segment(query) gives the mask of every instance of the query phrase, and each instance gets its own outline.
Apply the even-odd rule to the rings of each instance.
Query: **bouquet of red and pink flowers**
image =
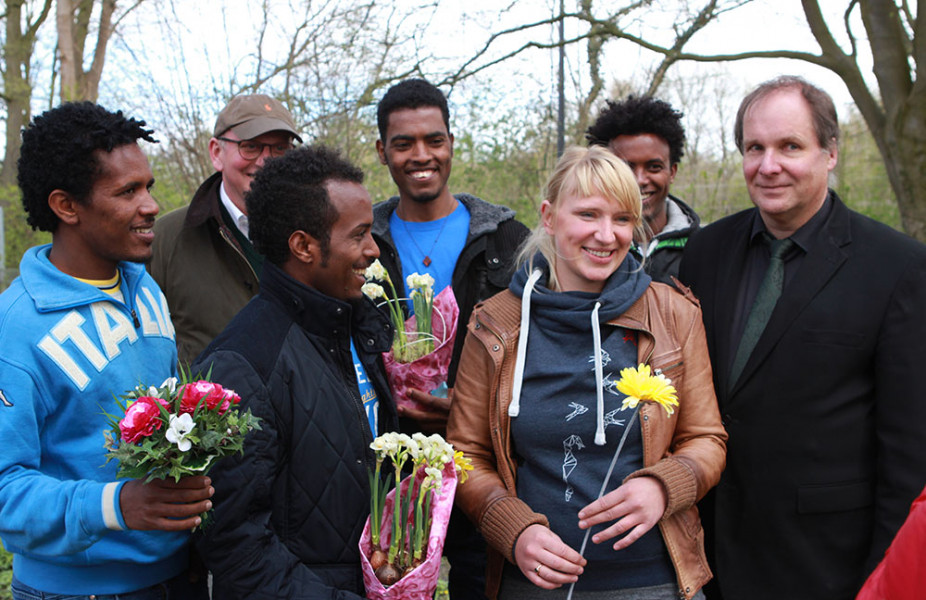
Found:
[[[392,432],[381,435],[371,444],[377,459],[375,471],[370,473],[371,497],[371,514],[366,523],[359,543],[364,581],[368,600],[430,600],[434,595],[438,580],[442,552],[457,482],[463,483],[472,467],[461,451],[457,452],[438,434],[428,436],[418,433],[411,436]],[[384,477],[382,466],[388,461],[394,471]],[[403,468],[410,466],[411,474],[402,479]]]
[[[428,274],[413,273],[405,279],[410,298],[400,298],[387,270],[376,260],[366,271],[367,284],[363,286],[364,293],[374,301],[381,299],[380,306],[386,306],[395,331],[392,347],[389,353],[384,354],[384,363],[394,400],[398,404],[421,409],[416,403],[408,398],[408,389],[416,389],[436,395],[446,395],[446,384],[456,334],[459,309],[452,290],[449,286],[435,296],[433,288],[435,280]],[[406,320],[401,304],[409,299],[414,308],[414,315]],[[387,294],[385,288],[373,281],[381,281],[389,287],[392,295]]]
[[[245,436],[252,430],[260,429],[259,418],[251,414],[250,410],[240,413],[237,406],[241,399],[235,392],[205,378],[192,380],[185,373],[182,380],[170,377],[158,387],[141,384],[116,400],[121,416],[107,414],[112,430],[104,432],[107,460],[119,460],[118,477],[150,480],[172,477],[175,481],[186,475],[205,475],[217,459],[242,451]]]

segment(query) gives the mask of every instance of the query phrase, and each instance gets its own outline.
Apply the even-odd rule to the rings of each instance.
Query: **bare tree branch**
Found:
[[[678,60],[678,56],[684,47],[690,40],[693,35],[709,24],[712,19],[716,16],[717,0],[710,0],[699,12],[697,16],[691,23],[689,27],[680,33],[676,29],[676,40],[657,68],[651,79],[647,95],[654,95],[662,83],[669,68]]]
[[[844,26],[846,33],[850,43],[851,50],[850,55],[854,61],[857,60],[858,52],[856,37],[852,29],[850,20],[851,18],[851,14],[858,5],[858,0],[850,0],[843,16]]]
[[[867,0],[861,4],[861,13],[873,54],[879,58],[874,63],[874,73],[880,89],[894,91],[889,95],[882,95],[881,99],[888,113],[895,109],[898,103],[908,96],[913,85],[908,59],[908,55],[904,43],[906,37],[901,24],[898,7],[893,0]]]

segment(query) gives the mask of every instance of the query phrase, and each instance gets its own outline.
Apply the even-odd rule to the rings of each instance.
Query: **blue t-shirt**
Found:
[[[368,377],[365,369],[357,354],[353,340],[351,340],[350,346],[353,363],[358,386],[366,415],[374,438],[378,436],[378,407],[379,403],[378,396]]]
[[[413,273],[430,274],[435,280],[434,292],[435,296],[452,283],[452,277],[457,260],[465,244],[469,230],[470,220],[470,213],[462,203],[457,202],[457,208],[446,217],[432,221],[422,222],[412,222],[401,220],[394,211],[390,218],[390,229],[401,263],[403,274],[406,278]],[[408,296],[404,281],[394,283],[398,293]],[[412,304],[409,300],[408,305],[410,314],[414,312]]]

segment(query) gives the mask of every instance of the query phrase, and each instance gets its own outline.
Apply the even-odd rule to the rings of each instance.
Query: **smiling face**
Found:
[[[654,234],[661,232],[667,223],[666,203],[670,188],[677,171],[677,164],[670,164],[670,146],[664,139],[654,134],[645,133],[636,135],[621,135],[610,141],[609,148],[629,165],[639,186],[642,198],[643,217],[650,226]]]
[[[270,157],[270,151],[269,147],[264,147],[262,153],[255,159],[248,160],[241,156],[236,144],[212,138],[209,145],[210,157],[215,169],[222,173],[223,185],[230,199],[243,213],[247,214],[244,196],[248,192],[255,173],[262,167],[266,159]],[[252,141],[266,145],[286,145],[292,142],[292,135],[283,131],[272,131],[256,137]],[[230,130],[223,133],[221,137],[236,140],[240,139]]]
[[[365,282],[364,271],[379,255],[379,250],[371,235],[373,217],[370,196],[361,184],[338,180],[330,180],[324,184],[333,208],[338,214],[337,220],[332,224],[326,253],[316,250],[316,258],[304,282],[321,293],[340,300],[356,299],[362,296],[361,288]]]
[[[391,175],[398,188],[400,200],[427,203],[440,199],[450,202],[452,198],[447,185],[451,170],[453,151],[453,136],[448,132],[440,109],[436,107],[423,107],[411,109],[400,109],[389,114],[385,140],[377,140],[377,150],[381,163],[388,166]]]
[[[145,155],[135,143],[114,148],[111,152],[95,151],[100,171],[96,178],[86,201],[72,203],[73,213],[63,225],[68,231],[63,233],[67,238],[68,247],[61,252],[54,252],[53,263],[65,273],[88,279],[106,279],[113,276],[119,261],[143,262],[151,258],[151,247],[154,237],[152,229],[159,207],[150,193],[154,180]]]
[[[827,195],[828,176],[837,163],[837,152],[835,140],[829,148],[821,148],[814,128],[810,107],[797,89],[784,89],[773,92],[750,107],[744,115],[743,126],[743,170],[750,197],[759,210],[765,224],[771,233],[779,238],[786,237],[806,223],[821,207]]]
[[[634,215],[615,200],[596,195],[585,197],[573,194],[561,199],[556,207],[546,200],[541,205],[542,222],[545,230],[552,238],[556,255],[555,262],[556,274],[560,291],[579,291],[599,293],[607,280],[617,269],[623,261],[630,247],[634,231]]]

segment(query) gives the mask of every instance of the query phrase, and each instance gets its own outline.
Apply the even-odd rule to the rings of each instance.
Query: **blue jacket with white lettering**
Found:
[[[105,464],[104,431],[108,426],[104,412],[116,413],[115,397],[143,382],[157,385],[176,372],[177,354],[165,297],[141,264],[121,263],[119,267],[124,304],[87,283],[62,273],[48,261],[49,244],[27,250],[20,264],[20,275],[0,297],[0,441],[0,538],[14,555],[13,574],[24,584],[49,593],[84,594],[114,594],[140,589],[177,575],[187,567],[187,533],[126,531],[118,499],[122,483],[116,483],[117,462]]]

